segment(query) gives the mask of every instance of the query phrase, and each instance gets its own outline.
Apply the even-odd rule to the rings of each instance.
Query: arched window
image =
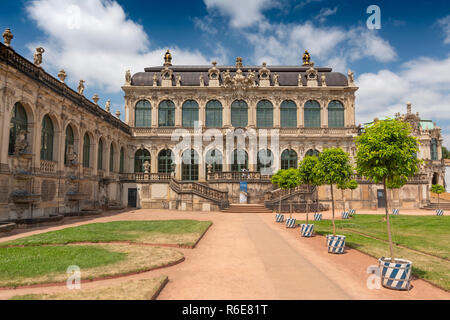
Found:
[[[41,160],[53,161],[53,148],[54,130],[52,121],[48,115],[46,115],[43,120],[42,123],[41,147]]]
[[[87,132],[84,136],[83,141],[83,167],[86,168],[90,168],[90,148],[91,150],[90,138]]]
[[[124,152],[124,148],[121,148],[120,151],[120,160],[119,169],[119,173],[124,173],[124,163],[125,157]]]
[[[272,172],[272,167],[274,159],[271,150],[265,149],[258,151],[257,164],[257,171],[265,175],[270,175]]]
[[[296,169],[298,166],[298,157],[297,153],[293,150],[286,150],[282,153],[281,158],[281,169],[284,170],[290,169],[292,168]]]
[[[334,100],[336,101],[331,101],[328,106],[328,127],[331,128],[344,128],[345,126],[344,113],[344,108],[343,104],[339,101]]]
[[[103,143],[102,139],[99,139],[98,146],[98,156],[97,169],[99,170],[103,170],[103,152],[104,148],[103,147]]]
[[[318,157],[320,154],[321,153],[317,150],[310,149],[306,154],[306,156],[314,156]]]
[[[209,128],[221,128],[223,123],[222,119],[223,109],[222,105],[220,102],[216,100],[212,100],[207,103],[206,108],[206,127]]]
[[[294,101],[287,100],[289,101],[283,101],[280,107],[281,117],[281,124],[280,122],[281,128],[296,128],[297,126],[297,106]]]
[[[141,100],[136,104],[135,113],[135,127],[151,127],[151,105],[149,101],[145,100]]]
[[[110,146],[110,151],[109,166],[109,170],[110,172],[114,172],[114,155],[115,151],[114,146],[112,143]]]
[[[10,124],[9,146],[8,151],[10,155],[15,154],[15,145],[17,137],[21,130],[25,130],[25,136],[27,133],[27,125],[28,121],[26,112],[24,108],[20,103],[16,103],[12,111],[12,116]]]
[[[242,100],[237,100],[232,103],[231,108],[231,118],[232,126],[235,127],[246,127],[248,124],[248,106],[246,102]]]
[[[172,151],[168,149],[165,149],[160,152],[158,156],[158,172],[161,173],[168,173],[172,172],[173,168],[172,169],[173,158]]]
[[[197,102],[193,100],[189,100],[185,102],[184,103],[182,109],[182,117],[183,127],[186,128],[192,128],[195,126],[195,122],[199,122],[199,106]]]
[[[66,129],[65,144],[65,155],[64,160],[65,164],[68,164],[67,155],[70,147],[73,151],[74,147],[74,135],[72,127],[69,124]]]
[[[270,101],[266,100],[263,100],[257,103],[257,127],[262,128],[269,128],[273,127],[273,105]]]
[[[433,161],[437,161],[438,159],[438,144],[436,139],[434,138],[432,140],[431,138],[430,149],[431,160]]]
[[[321,117],[320,113],[321,111],[320,104],[316,101],[311,100],[307,102],[306,103],[304,109],[304,124],[305,128],[320,128],[321,126]]]
[[[191,149],[192,150],[186,150],[182,155],[182,180],[185,181],[198,181],[199,177],[199,159],[198,154],[195,150]]]
[[[210,164],[211,166],[211,173],[220,172],[224,171],[223,170],[223,163],[222,154],[219,150],[215,149],[214,149],[207,152],[205,160],[206,164],[206,173],[208,173],[208,168]]]
[[[175,106],[173,102],[169,100],[165,100],[160,103],[159,108],[159,126],[162,127],[174,127],[175,125]]]
[[[149,151],[145,149],[139,149],[135,154],[135,173],[142,173],[146,170],[144,170],[144,165],[146,161],[151,162],[151,156]]]
[[[232,160],[231,171],[234,172],[240,172],[244,169],[248,170],[248,153],[244,150],[234,150],[232,154]]]

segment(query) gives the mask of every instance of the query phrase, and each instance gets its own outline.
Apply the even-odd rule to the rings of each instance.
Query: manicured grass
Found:
[[[148,300],[152,299],[157,292],[167,280],[167,276],[161,276],[156,278],[142,280],[128,281],[120,284],[98,289],[85,289],[81,288],[81,290],[66,291],[54,294],[31,294],[20,296],[15,296],[9,300]]]
[[[450,290],[450,264],[448,260],[450,252],[450,217],[420,216],[390,216],[392,225],[393,242],[401,246],[395,246],[395,253],[397,258],[404,258],[412,261],[414,275],[428,280],[446,290]],[[357,249],[376,258],[389,257],[389,248],[386,242],[388,240],[386,223],[383,216],[377,215],[357,215],[349,220],[336,220],[337,233],[347,237],[346,244],[350,247]],[[329,219],[320,222],[314,221],[316,233],[324,235],[332,233],[332,223]],[[355,232],[367,234],[368,236],[361,235]],[[422,251],[422,253],[410,249]],[[371,238],[372,236],[381,240]],[[431,256],[423,253],[435,255]]]
[[[175,249],[144,246],[108,244],[109,245],[95,245],[89,246],[79,245],[11,248],[0,248],[0,287],[14,287],[41,284],[56,283],[64,283],[68,277],[66,273],[67,268],[72,265],[80,266],[81,272],[81,280],[101,279],[107,277],[118,276],[147,271],[182,261],[184,255]]]
[[[90,224],[31,236],[0,244],[0,246],[34,246],[50,244],[91,243],[96,243],[122,241],[128,241],[136,243],[167,244],[171,244],[187,246],[193,246],[199,238],[212,223],[208,221],[182,220],[172,220],[168,221],[119,221],[115,222]]]

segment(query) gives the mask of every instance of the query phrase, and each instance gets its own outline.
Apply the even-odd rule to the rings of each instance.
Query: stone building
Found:
[[[110,207],[117,208],[123,206],[188,210],[218,210],[240,201],[241,181],[246,183],[248,202],[273,206],[278,199],[303,203],[314,200],[316,194],[324,204],[329,200],[327,187],[314,190],[299,188],[288,193],[275,189],[270,182],[270,176],[281,168],[295,168],[306,155],[318,154],[327,147],[341,147],[354,158],[356,150],[353,141],[362,128],[355,123],[355,95],[357,89],[352,71],[346,76],[329,68],[315,67],[308,52],[303,55],[303,64],[296,66],[244,66],[241,58],[237,58],[235,66],[219,66],[214,62],[209,66],[173,66],[170,51],[165,54],[163,66],[146,68],[143,72],[133,75],[128,71],[125,76],[125,122],[120,121],[120,113],[112,115],[109,100],[104,109],[100,107],[98,94],[89,99],[84,96],[85,82],[81,79],[76,91],[65,85],[66,74],[62,69],[56,79],[40,67],[45,49],[37,48],[33,63],[24,58],[11,47],[12,34],[7,30],[3,35],[5,42],[0,45],[0,102],[1,140],[0,167],[0,220],[19,220],[58,215],[68,215]],[[440,128],[420,119],[415,129],[422,142],[420,158],[430,159],[420,176],[414,179],[394,196],[399,206],[418,207],[429,203],[428,188],[432,179],[443,179]],[[360,187],[346,196],[356,208],[372,208],[378,206],[377,187],[362,179]],[[417,123],[417,118],[408,111],[403,120]]]

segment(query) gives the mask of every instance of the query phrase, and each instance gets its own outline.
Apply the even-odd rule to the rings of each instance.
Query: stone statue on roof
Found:
[[[42,64],[43,58],[42,59],[43,54],[45,51],[45,49],[41,47],[37,47],[39,48],[36,48],[36,51],[34,55],[34,63],[38,68]]]
[[[125,84],[127,85],[131,85],[131,79],[132,79],[130,70],[127,70],[125,76]]]
[[[77,89],[79,94],[82,95],[83,95],[85,88],[85,84],[84,86],[85,81],[84,80],[80,80],[79,84]]]

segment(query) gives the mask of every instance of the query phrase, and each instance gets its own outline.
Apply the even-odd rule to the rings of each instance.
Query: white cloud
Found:
[[[328,8],[322,8],[319,13],[315,18],[317,20],[321,23],[324,23],[327,19],[328,17],[333,15],[337,13],[338,8],[336,6],[334,9]]]
[[[280,6],[275,0],[210,0],[203,0],[207,7],[208,11],[212,12],[216,10],[222,15],[230,18],[230,25],[234,28],[242,28],[249,27],[264,19],[263,11]]]
[[[450,137],[447,133],[450,128],[450,57],[440,60],[434,60],[430,58],[419,58],[403,64],[398,73],[394,73],[388,70],[382,70],[377,73],[367,73],[360,75],[357,79],[357,84],[360,88],[356,95],[357,99],[356,106],[358,121],[362,123],[373,120],[374,117],[394,116],[396,112],[404,113],[406,110],[406,104],[408,101],[412,102],[413,108],[413,112],[419,112],[421,117],[425,119],[430,119],[436,122],[443,130],[444,135],[448,138]],[[450,138],[443,142],[450,147]]]
[[[46,48],[43,67],[56,72],[63,68],[68,74],[68,80],[71,85],[76,85],[80,79],[86,80],[86,86],[109,92],[118,92],[123,84],[125,71],[130,68],[134,72],[140,72],[147,66],[162,65],[165,48],[154,46],[150,49],[150,41],[142,26],[128,19],[123,9],[116,1],[110,0],[36,0],[29,3],[26,9],[29,16],[45,34],[46,38],[38,43],[29,44],[30,51],[39,46]],[[173,63],[178,64],[204,64],[209,62],[199,51],[184,50],[172,45]],[[79,10],[79,20],[73,13]],[[78,25],[72,23],[79,21]]]
[[[450,44],[450,15],[438,20],[438,23],[442,28],[444,32],[445,36],[444,43],[449,44]]]

